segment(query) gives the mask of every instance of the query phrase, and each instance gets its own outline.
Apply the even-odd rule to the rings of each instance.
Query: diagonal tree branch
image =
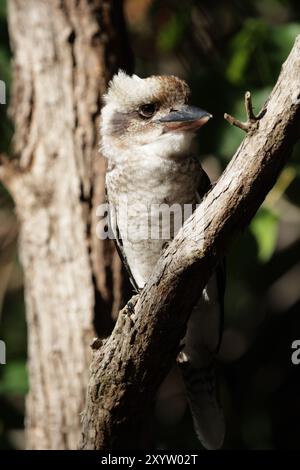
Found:
[[[219,259],[223,256],[239,231],[247,225],[274,184],[282,168],[288,159],[300,133],[300,35],[283,67],[278,80],[262,112],[260,121],[248,133],[218,182],[162,255],[152,276],[136,302],[134,309],[126,307],[120,312],[114,331],[105,344],[95,343],[85,410],[83,414],[83,429],[80,447],[84,449],[102,449],[133,448],[137,446],[139,430],[147,405],[151,403],[159,385],[175,360],[190,312]]]

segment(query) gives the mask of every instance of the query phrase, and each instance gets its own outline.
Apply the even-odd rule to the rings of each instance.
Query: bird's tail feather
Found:
[[[219,449],[223,443],[225,431],[225,422],[223,412],[218,399],[217,390],[215,368],[213,363],[207,367],[203,368],[194,368],[191,363],[188,361],[180,364],[187,393],[187,399],[191,410],[195,431],[199,440],[206,449]]]

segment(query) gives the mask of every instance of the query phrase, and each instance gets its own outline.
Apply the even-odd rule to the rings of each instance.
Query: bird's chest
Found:
[[[113,169],[107,173],[106,182],[109,202],[115,215],[115,219],[127,259],[137,283],[141,287],[150,275],[166,243],[172,239],[195,207],[197,186],[200,176],[196,169],[170,162],[161,165],[159,162],[143,163],[141,161],[138,169],[127,164],[126,171],[121,167]]]
[[[138,165],[134,164],[130,164],[113,168],[107,175],[107,186],[109,194],[109,201],[113,200],[117,203],[121,200],[126,199],[128,204],[136,204],[137,201],[142,202],[146,205],[156,204],[183,204],[194,199],[199,181],[200,175],[192,161],[188,161],[180,163],[171,161],[154,160],[152,161],[140,161]]]

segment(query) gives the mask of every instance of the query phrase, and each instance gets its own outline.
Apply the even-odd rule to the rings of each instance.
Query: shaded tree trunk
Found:
[[[14,147],[15,157],[13,162],[6,163],[2,176],[14,199],[20,224],[19,249],[24,272],[26,309],[28,329],[28,364],[30,388],[26,405],[26,425],[27,447],[31,449],[73,449],[77,447],[80,433],[80,414],[83,409],[90,360],[89,345],[94,334],[94,320],[100,336],[107,334],[112,325],[111,310],[118,311],[126,294],[127,285],[122,275],[120,262],[110,241],[100,242],[96,236],[95,207],[104,201],[104,160],[98,157],[98,122],[102,95],[111,76],[120,67],[130,70],[131,58],[124,23],[121,1],[107,0],[9,0],[9,27],[13,54],[13,86],[11,111],[15,125]]]

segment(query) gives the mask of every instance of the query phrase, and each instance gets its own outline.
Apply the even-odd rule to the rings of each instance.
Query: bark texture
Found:
[[[246,137],[217,183],[160,258],[152,276],[136,302],[134,310],[128,305],[120,314],[112,335],[102,346],[96,342],[83,421],[83,432],[81,445],[83,449],[111,449],[136,447],[139,427],[147,407],[151,402],[160,383],[175,360],[188,317],[201,291],[207,282],[218,260],[222,257],[237,233],[247,225],[274,184],[300,135],[300,35],[283,67],[277,83],[264,107],[260,120],[248,124]]]
[[[111,324],[110,313],[113,305],[115,310],[121,307],[123,280],[120,266],[111,242],[99,242],[95,236],[95,206],[104,201],[104,160],[98,157],[98,123],[102,95],[111,76],[120,67],[130,69],[131,57],[125,30],[121,0],[9,0],[9,28],[13,54],[13,88],[11,110],[15,125],[14,149],[15,157],[14,162],[5,162],[0,171],[0,175],[13,196],[20,225],[19,248],[24,271],[26,307],[28,330],[28,363],[30,387],[26,408],[27,447],[31,449],[76,449],[80,433],[80,414],[83,408],[90,360],[89,345],[94,334],[94,314],[103,337]]]

